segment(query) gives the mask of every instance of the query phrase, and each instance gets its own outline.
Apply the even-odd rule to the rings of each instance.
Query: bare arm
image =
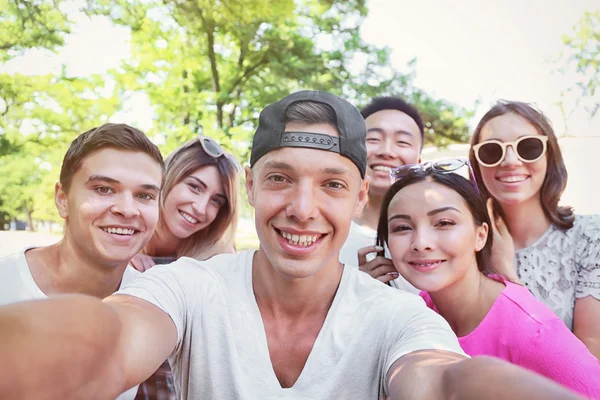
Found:
[[[407,354],[395,362],[387,373],[389,399],[421,399],[426,400],[451,399],[476,400],[488,398],[511,400],[515,399],[540,400],[563,399],[568,400],[582,398],[563,387],[539,375],[498,359],[487,357],[476,357],[468,359],[451,352],[436,350],[425,350]]]
[[[158,308],[142,300],[123,295],[111,297],[104,301],[84,295],[68,295],[52,299],[21,303],[0,307],[0,398],[71,399],[103,399],[114,398],[123,391],[142,381],[153,373],[173,350],[176,342],[176,328],[168,315]]]
[[[586,298],[577,299],[575,303],[574,316],[573,332],[587,347],[596,358],[600,359],[600,300],[597,299],[591,296],[584,297]]]

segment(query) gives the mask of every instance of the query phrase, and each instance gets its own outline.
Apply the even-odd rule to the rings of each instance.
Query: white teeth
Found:
[[[498,179],[503,182],[510,183],[520,182],[524,181],[527,177],[528,176],[517,175],[515,176],[509,176],[499,177]]]
[[[114,228],[111,227],[107,228],[101,228],[106,232],[111,234],[126,235],[132,235],[136,232],[132,229],[120,228]]]
[[[309,246],[313,243],[318,239],[318,235],[304,235],[292,234],[282,231],[281,232],[281,236],[288,240],[289,243],[295,245]]]
[[[438,264],[442,261],[435,261],[437,262],[427,263],[419,263],[413,262],[412,264],[417,266],[424,267],[430,267]]]
[[[193,224],[195,224],[199,221],[198,220],[194,218],[190,215],[182,211],[180,211],[180,213],[185,220]]]
[[[391,167],[380,165],[376,165],[371,167],[373,170],[378,171],[390,172],[393,168]]]

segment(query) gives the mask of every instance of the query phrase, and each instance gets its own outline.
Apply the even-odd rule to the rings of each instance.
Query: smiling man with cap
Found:
[[[0,398],[72,398],[108,398],[148,377],[169,355],[180,399],[384,399],[485,398],[489,393],[496,398],[577,398],[553,383],[501,361],[466,358],[449,326],[416,296],[389,288],[354,268],[345,268],[338,260],[339,250],[346,238],[352,216],[363,208],[369,184],[364,180],[366,164],[364,120],[353,106],[337,96],[322,92],[299,91],[263,109],[252,147],[251,164],[246,171],[248,197],[256,212],[255,221],[260,243],[259,250],[218,256],[204,262],[183,258],[170,265],[152,268],[119,293],[102,302],[81,296],[0,308],[0,351],[3,361],[17,364],[17,372],[9,371],[0,382]],[[44,341],[46,351],[42,354],[22,349],[22,345]],[[50,372],[34,373],[44,365],[54,365]],[[67,358],[63,348],[68,342],[74,348]],[[27,371],[28,385],[17,379]],[[17,362],[27,356],[27,367]]]

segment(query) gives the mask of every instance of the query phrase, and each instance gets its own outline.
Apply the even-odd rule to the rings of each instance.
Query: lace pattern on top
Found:
[[[553,310],[565,323],[572,331],[573,327],[573,313],[576,299],[591,296],[600,299],[600,215],[584,216],[577,215],[575,219],[574,226],[566,231],[562,231],[553,225],[532,245],[516,252],[517,275],[535,296]]]

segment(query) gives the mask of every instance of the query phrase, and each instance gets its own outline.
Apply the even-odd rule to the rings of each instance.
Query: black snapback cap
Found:
[[[358,110],[351,104],[338,96],[322,91],[310,91],[306,90],[294,93],[264,108],[259,117],[259,125],[254,135],[251,153],[250,165],[252,166],[263,156],[273,150],[283,147],[303,147],[335,152],[350,159],[358,168],[363,179],[366,171],[366,127],[364,119]],[[327,104],[332,108],[336,116],[339,137],[309,132],[285,132],[285,124],[284,119],[287,108],[293,103],[306,101]]]

